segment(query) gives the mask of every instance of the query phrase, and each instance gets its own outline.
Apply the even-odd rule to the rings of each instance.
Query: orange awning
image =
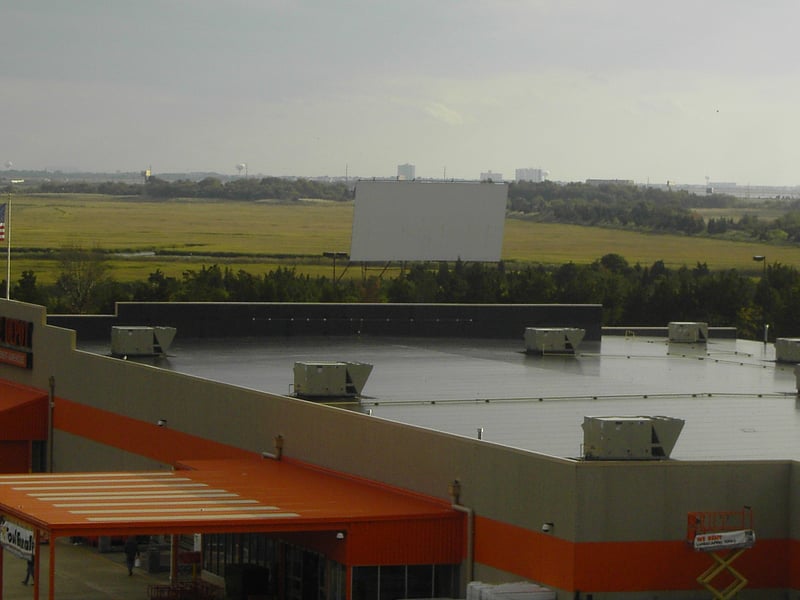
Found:
[[[368,522],[396,522],[402,530],[403,523],[427,524],[434,529],[443,527],[460,540],[463,529],[462,515],[444,502],[314,468],[291,461],[254,458],[189,462],[175,471],[75,473],[0,475],[0,510],[6,517],[38,528],[53,537],[78,536],[245,532],[287,532],[337,530]]]

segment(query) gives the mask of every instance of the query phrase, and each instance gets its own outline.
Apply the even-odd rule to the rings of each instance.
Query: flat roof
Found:
[[[447,503],[296,463],[289,459],[254,459],[191,461],[174,471],[22,474],[0,475],[0,514],[50,532],[51,536],[136,535],[157,532],[173,533],[254,532],[334,530],[360,521],[456,518],[457,514]]]
[[[710,339],[707,344],[669,343],[665,337],[605,336],[598,342],[583,342],[576,356],[537,356],[526,353],[523,340],[443,338],[338,337],[307,337],[199,339],[182,338],[179,331],[167,357],[139,359],[155,366],[239,386],[284,395],[292,395],[294,362],[301,361],[348,361],[374,364],[360,403],[341,403],[344,407],[382,418],[473,438],[480,436],[486,441],[560,457],[581,457],[584,416],[668,416],[685,420],[685,426],[672,453],[672,459],[699,460],[800,459],[800,415],[793,364],[776,363],[774,344],[732,339]],[[110,344],[93,342],[79,343],[79,349],[108,355]]]

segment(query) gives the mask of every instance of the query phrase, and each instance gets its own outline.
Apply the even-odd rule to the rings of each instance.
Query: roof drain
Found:
[[[448,487],[448,492],[452,499],[452,508],[467,515],[467,567],[466,578],[468,583],[473,580],[474,560],[474,514],[472,509],[460,504],[461,482],[456,478]]]

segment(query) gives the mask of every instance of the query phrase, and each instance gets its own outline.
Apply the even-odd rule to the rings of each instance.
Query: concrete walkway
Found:
[[[144,600],[148,598],[147,589],[149,584],[166,584],[169,578],[169,573],[150,574],[144,568],[135,568],[132,576],[128,575],[123,552],[118,548],[111,552],[99,553],[96,547],[89,545],[72,545],[67,537],[56,542],[55,559],[56,564],[55,583],[55,599],[60,600]],[[3,586],[2,600],[28,600],[34,597],[34,585],[25,586],[21,584],[26,572],[26,562],[4,550],[3,563]],[[39,593],[40,600],[48,599],[49,546],[43,546],[40,566],[41,586]]]

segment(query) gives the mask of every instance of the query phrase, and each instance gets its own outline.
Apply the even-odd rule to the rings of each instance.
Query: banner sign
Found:
[[[31,370],[33,357],[32,346],[33,322],[7,317],[0,317],[0,363],[7,364]]]
[[[696,535],[693,541],[694,550],[707,551],[712,551],[720,549],[730,549],[750,547],[754,545],[755,541],[755,534],[752,529],[702,534]]]
[[[7,521],[4,517],[0,517],[0,544],[17,557],[29,559],[35,554],[35,537],[33,531],[18,524]]]

